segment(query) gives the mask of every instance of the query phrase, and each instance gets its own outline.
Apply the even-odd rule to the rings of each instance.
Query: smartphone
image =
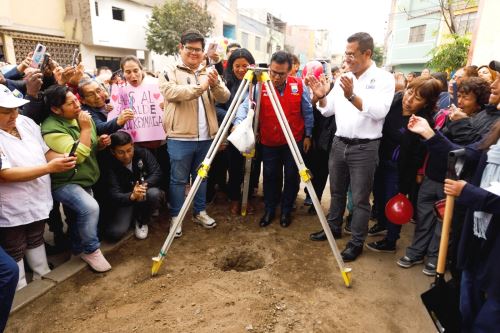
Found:
[[[75,48],[72,56],[72,61],[71,66],[73,67],[78,65],[79,53],[80,55],[79,49],[77,48]]]
[[[45,52],[46,52],[46,46],[45,46],[42,44],[38,43],[35,48],[34,53],[32,59],[31,67],[38,69],[43,61]]]
[[[48,65],[49,61],[50,58],[48,54],[44,54],[42,63],[41,64],[39,68],[41,73],[43,74],[45,71]]]
[[[80,140],[76,140],[73,145],[71,150],[69,154],[69,157],[71,157],[75,156],[76,150],[80,142]]]

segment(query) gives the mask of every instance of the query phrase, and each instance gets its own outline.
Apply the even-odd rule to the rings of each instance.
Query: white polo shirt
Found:
[[[0,227],[10,227],[28,224],[37,221],[47,219],[52,208],[53,204],[51,193],[51,183],[49,174],[33,180],[24,182],[0,183]],[[22,139],[21,140],[0,129],[0,157],[2,161],[1,170],[16,167],[30,167],[43,165],[47,163],[45,155],[49,148],[42,139],[40,127],[33,122],[30,118],[20,115],[16,120],[16,127]]]
[[[345,98],[343,89],[340,85],[340,79],[337,79],[337,83],[327,96],[327,105],[323,108],[317,104],[318,110],[326,117],[331,116],[335,114],[337,129],[335,135],[352,139],[376,139],[382,137],[382,130],[385,118],[391,105],[395,92],[395,81],[392,74],[379,68],[378,69],[373,61],[372,64],[358,79],[350,72],[346,74],[353,79],[354,92],[358,97],[362,99],[362,111],[360,111],[350,102]]]

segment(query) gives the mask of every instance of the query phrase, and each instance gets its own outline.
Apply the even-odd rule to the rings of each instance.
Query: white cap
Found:
[[[14,95],[5,85],[0,84],[0,107],[7,108],[16,108],[24,105],[28,103],[29,103],[29,101],[15,96]]]

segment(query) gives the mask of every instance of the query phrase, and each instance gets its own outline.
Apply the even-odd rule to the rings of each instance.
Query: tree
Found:
[[[381,67],[383,62],[383,56],[384,58],[383,51],[383,47],[379,46],[375,46],[374,49],[372,57],[372,59],[376,64],[379,67]]]
[[[155,6],[152,12],[152,16],[148,23],[146,34],[146,38],[147,48],[159,54],[172,55],[177,53],[181,35],[185,31],[189,29],[196,29],[206,36],[210,33],[214,26],[212,16],[204,9],[192,0],[174,0],[167,1],[161,6]]]
[[[454,70],[459,68],[465,66],[467,62],[467,58],[471,41],[468,36],[461,36],[451,33],[449,42],[440,45],[432,49],[430,53],[432,56],[431,60],[426,65],[436,71],[449,73]]]

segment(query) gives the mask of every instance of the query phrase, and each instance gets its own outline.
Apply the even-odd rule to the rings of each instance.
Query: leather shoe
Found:
[[[323,231],[325,230],[323,230],[310,234],[310,240],[315,241],[323,241],[327,240],[326,233]],[[335,239],[339,239],[342,237],[342,233],[340,232],[336,232],[332,230],[332,233]]]
[[[363,250],[363,246],[357,246],[353,244],[350,242],[348,242],[345,249],[341,252],[342,257],[345,262],[349,262],[353,261],[361,254]]]
[[[288,214],[281,215],[280,222],[281,227],[285,227],[284,228],[288,227],[291,223],[292,222],[291,218],[291,214],[288,213]]]
[[[274,213],[268,212],[267,211],[261,219],[259,224],[261,228],[262,227],[265,227],[269,225],[271,223],[275,216],[274,217]]]

